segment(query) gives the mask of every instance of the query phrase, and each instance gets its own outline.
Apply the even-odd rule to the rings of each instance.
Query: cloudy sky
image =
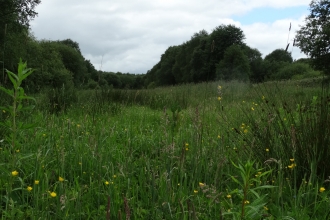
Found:
[[[242,29],[246,37],[245,41],[250,47],[257,48],[264,56],[276,49],[281,48],[285,49],[288,38],[292,45],[295,33],[304,22],[304,18],[308,13],[309,4],[311,0],[113,0],[109,1],[103,0],[43,0],[36,10],[39,14],[37,18],[31,22],[31,29],[37,39],[58,40],[71,39],[79,43],[80,48],[85,58],[90,60],[96,68],[104,71],[138,73],[145,73],[159,61],[161,56],[169,46],[178,45],[190,39],[193,34],[203,29],[210,33],[216,27],[222,24],[233,24]],[[305,57],[297,47],[290,48],[294,59]],[[289,31],[290,21],[292,25],[290,36]]]

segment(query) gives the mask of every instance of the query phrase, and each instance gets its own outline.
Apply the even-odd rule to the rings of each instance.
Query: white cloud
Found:
[[[279,47],[282,48],[286,46],[288,25],[291,21],[293,26],[298,24],[301,20],[281,20],[270,23],[262,23],[263,21],[250,25],[241,25],[239,21],[234,21],[230,16],[246,14],[254,8],[267,6],[280,8],[305,5],[307,9],[310,0],[231,0],[205,0],[201,1],[195,0],[114,0],[110,1],[102,0],[89,1],[85,0],[48,0],[43,2],[36,8],[39,15],[32,23],[32,30],[38,39],[47,39],[56,40],[69,38],[79,43],[82,52],[86,58],[90,60],[98,70],[103,56],[102,70],[118,72],[144,73],[159,61],[161,54],[170,46],[180,44],[190,39],[193,34],[203,29],[210,33],[217,26],[223,24],[234,24],[242,28],[247,38],[247,44],[260,50],[264,55]]]

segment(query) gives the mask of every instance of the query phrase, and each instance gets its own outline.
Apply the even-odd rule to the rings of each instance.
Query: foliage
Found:
[[[285,66],[282,68],[276,73],[271,76],[272,79],[277,80],[281,80],[292,79],[295,77],[305,78],[319,76],[319,74],[311,68],[308,64],[299,62],[296,62]]]
[[[297,82],[280,82],[277,87],[272,83],[264,84],[266,88],[275,92],[267,94],[261,88],[238,82],[221,82],[216,82],[166,87],[149,90],[125,90],[121,89],[97,90],[82,90],[77,93],[77,101],[63,113],[51,114],[45,110],[47,94],[42,93],[37,95],[37,107],[32,119],[39,121],[38,126],[19,134],[25,142],[12,153],[8,151],[7,145],[0,140],[0,154],[1,168],[0,189],[3,200],[0,204],[0,214],[2,218],[29,219],[192,219],[327,219],[329,215],[329,183],[316,170],[308,172],[310,165],[302,165],[300,156],[292,155],[292,133],[274,129],[271,137],[267,136],[263,126],[276,127],[280,129],[291,129],[288,116],[288,124],[280,125],[278,117],[283,118],[286,109],[296,109],[297,103],[309,103],[318,94],[313,109],[323,114],[322,118],[326,119],[328,111],[318,105],[321,89],[319,84],[311,87],[297,86]],[[303,123],[296,131],[297,139],[303,138],[301,149],[306,149],[310,143],[306,134],[319,134],[313,126]],[[3,169],[12,154],[21,159],[13,169]],[[286,108],[271,122],[272,116],[277,109],[283,108],[282,102],[287,102]],[[11,200],[6,200],[10,186],[15,189]],[[30,122],[32,118],[18,117],[24,123]],[[263,158],[270,159],[271,155],[276,161],[264,163]],[[305,171],[306,176],[303,181],[299,176],[301,171]],[[286,95],[280,100],[278,91]],[[269,151],[264,150],[270,140]],[[322,137],[330,136],[326,133]]]
[[[292,63],[293,61],[291,54],[283,49],[276,49],[269,54],[265,56],[265,61],[274,62],[283,62]]]
[[[309,56],[312,60],[313,65],[319,69],[324,71],[326,74],[330,74],[330,66],[329,62],[330,56],[330,46],[329,48],[330,40],[330,24],[329,20],[330,12],[330,0],[313,0],[310,4],[310,14],[306,17],[304,25],[297,31],[296,40],[296,44],[301,50],[303,52]]]
[[[250,73],[250,67],[249,63],[248,58],[244,53],[240,46],[234,44],[226,49],[224,56],[224,58],[222,59],[217,67],[217,70],[218,78],[222,80],[235,80],[248,81]]]
[[[35,17],[37,16],[37,12],[35,12],[35,7],[42,1],[38,0],[5,0],[0,2],[0,9],[1,7],[0,14],[0,26],[4,28],[4,24],[7,24],[11,22],[16,22],[21,25],[28,27],[29,25],[29,21]]]
[[[19,174],[17,168],[25,158],[17,154],[17,149],[21,149],[24,144],[24,130],[25,130],[34,126],[34,124],[28,123],[23,123],[24,113],[30,114],[28,113],[35,107],[28,102],[36,100],[34,98],[26,95],[24,90],[21,86],[23,81],[34,71],[27,67],[27,63],[23,63],[21,59],[18,65],[17,74],[7,70],[8,76],[12,84],[12,89],[7,89],[0,86],[0,90],[12,98],[12,105],[4,106],[0,106],[1,112],[9,115],[6,120],[0,123],[0,127],[4,127],[7,131],[4,136],[4,140],[0,140],[0,143],[4,143],[5,148],[0,148],[5,154],[5,160],[2,160],[0,176],[2,180],[7,177],[3,173],[11,173],[12,177]],[[16,210],[13,202],[18,196],[16,192],[17,188],[14,188],[15,181],[11,178],[7,183],[0,188],[0,193],[2,198],[0,212],[2,218],[13,219],[20,218],[22,211]],[[27,154],[26,157],[30,157]]]

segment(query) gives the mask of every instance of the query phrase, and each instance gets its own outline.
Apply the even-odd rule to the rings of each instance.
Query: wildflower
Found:
[[[219,84],[218,87],[219,90],[222,88]]]
[[[269,152],[269,150],[270,149],[266,148],[266,152]]]
[[[185,146],[188,147],[190,145],[187,143],[185,143]]]
[[[19,153],[21,151],[18,149],[17,148],[16,153]]]
[[[198,190],[194,190],[195,195],[197,192],[198,194]]]
[[[217,98],[219,102],[220,101],[221,101],[222,98],[220,96]]]
[[[202,187],[206,186],[205,185],[204,183],[200,182],[199,181],[199,186]]]
[[[114,175],[113,174],[113,178],[116,178],[118,176]]]
[[[40,184],[39,183],[39,180],[35,180],[34,183],[36,185]]]
[[[78,129],[81,125],[79,124],[77,124]]]
[[[187,147],[184,149],[187,151],[190,149]]]
[[[180,183],[179,183],[176,185],[180,186]]]
[[[262,100],[266,99],[265,98],[265,96],[262,96]]]
[[[32,191],[33,188],[30,186],[28,186],[27,189],[28,191]]]
[[[64,181],[64,178],[60,177],[59,176],[59,181],[62,182]]]
[[[254,111],[254,109],[255,108],[251,107],[251,110]]]
[[[231,197],[231,195],[229,194],[226,196],[229,200]]]
[[[290,159],[291,162],[294,162],[294,159]]]
[[[293,162],[292,164],[287,167],[291,169],[292,169],[296,166]]]
[[[319,190],[320,193],[324,192],[325,190],[324,186],[323,188],[322,186]]]
[[[222,137],[219,135],[216,137],[219,139]]]
[[[244,204],[249,204],[250,203],[247,199],[246,201],[245,199]]]
[[[243,133],[244,132],[246,135],[248,133],[248,129],[244,129]]]
[[[15,170],[11,172],[12,176],[17,176],[19,173]]]
[[[54,192],[50,192],[50,196],[54,198],[58,195]]]
[[[104,184],[109,185],[109,182],[107,181],[104,182],[106,183]]]

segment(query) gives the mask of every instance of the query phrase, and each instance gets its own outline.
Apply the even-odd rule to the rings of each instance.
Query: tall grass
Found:
[[[3,169],[6,162],[1,163],[0,191],[2,199],[0,212],[3,219],[227,219],[327,219],[329,215],[327,170],[321,168],[326,166],[328,138],[328,92],[319,85],[304,87],[293,81],[288,82],[253,85],[236,82],[219,82],[177,86],[147,90],[99,90],[77,91],[77,101],[64,111],[52,115],[48,107],[49,100],[46,94],[37,95],[37,107],[32,117],[18,116],[22,123],[38,122],[36,127],[23,131],[20,135],[24,144],[13,152],[18,158],[14,168],[19,174],[13,177],[12,170]],[[11,153],[7,142],[2,140],[0,154],[1,161],[8,161]],[[7,201],[9,185],[13,189],[11,199]],[[3,111],[1,116],[5,121],[8,115]]]

